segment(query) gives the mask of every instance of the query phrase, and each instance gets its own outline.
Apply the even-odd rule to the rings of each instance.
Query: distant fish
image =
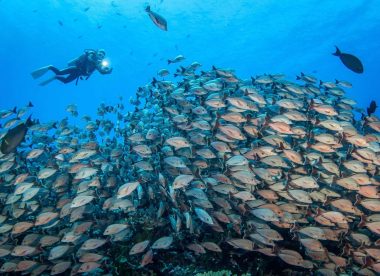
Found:
[[[169,58],[168,63],[168,64],[175,63],[179,62],[185,59],[186,58],[182,55],[179,55],[174,58],[175,59],[170,60]]]
[[[163,69],[159,70],[157,74],[161,77],[164,77],[170,74],[168,70],[166,69]]]
[[[316,83],[317,81],[317,80],[314,76],[308,75],[306,75],[302,72],[301,71],[300,76],[296,76],[297,81],[298,80],[302,80],[309,83]]]
[[[377,105],[375,101],[372,100],[369,107],[367,108],[367,112],[368,116],[371,116],[371,114],[375,113],[376,109],[377,109]]]
[[[25,114],[26,114],[31,107],[33,107],[33,106],[32,102],[29,101],[28,105],[24,107],[19,109],[17,113],[17,117],[20,118]]]
[[[66,107],[66,111],[70,113],[71,113],[72,116],[77,117],[78,115],[77,106],[74,104],[70,104]]]
[[[86,12],[92,7],[87,7],[82,11]]]
[[[151,10],[149,5],[148,5],[145,10],[148,14],[151,19],[156,26],[165,31],[167,31],[167,22],[163,17],[156,13],[152,11]]]
[[[14,151],[21,143],[24,139],[28,129],[32,124],[32,121],[30,116],[25,123],[20,124],[13,128],[9,130],[2,140],[0,148],[0,150],[2,154],[8,154]]]
[[[336,79],[335,81],[337,85],[339,85],[346,88],[352,88],[352,84],[351,83],[347,81],[339,80]]]
[[[59,20],[58,23],[60,26],[63,26],[63,22]]]
[[[335,46],[336,48],[336,52],[332,55],[338,56],[341,60],[345,66],[351,70],[356,73],[363,73],[364,69],[363,68],[362,62],[356,57],[350,54],[344,53],[341,52],[337,46]]]
[[[0,118],[3,119],[4,119],[12,115],[12,114],[16,114],[17,112],[17,108],[15,107],[11,110],[0,110]]]

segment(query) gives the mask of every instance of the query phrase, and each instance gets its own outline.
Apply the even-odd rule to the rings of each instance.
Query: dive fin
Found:
[[[57,76],[54,76],[44,81],[39,84],[40,86],[44,86],[48,84],[57,78],[55,77]]]
[[[50,66],[51,65],[47,66],[46,66],[38,69],[32,72],[31,74],[34,79],[41,77],[43,75],[49,70]]]

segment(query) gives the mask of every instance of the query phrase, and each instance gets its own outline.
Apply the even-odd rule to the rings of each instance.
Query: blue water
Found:
[[[203,70],[208,70],[212,65],[235,68],[238,76],[244,78],[266,73],[285,73],[292,81],[299,72],[312,73],[324,81],[332,81],[336,78],[352,82],[353,88],[347,90],[347,95],[357,101],[359,107],[367,107],[371,99],[380,103],[379,77],[380,69],[380,0],[308,0],[298,1],[258,0],[242,1],[234,0],[212,1],[201,0],[181,1],[170,0],[150,1],[152,10],[164,16],[168,22],[168,32],[164,32],[155,26],[144,11],[146,1],[106,0],[37,0],[33,1],[15,0],[0,0],[0,47],[1,67],[0,108],[22,107],[32,100],[34,105],[33,116],[45,121],[60,119],[68,115],[64,108],[70,103],[77,104],[80,115],[95,115],[99,103],[114,104],[120,95],[127,99],[134,94],[137,88],[152,79],[159,69],[167,68],[173,73],[177,65],[167,65],[166,60],[180,54],[186,56],[185,65],[197,61],[203,64]],[[52,64],[63,68],[68,61],[80,55],[85,48],[101,48],[105,49],[114,69],[112,74],[103,76],[95,72],[89,80],[65,85],[56,81],[44,87],[39,86],[37,81],[32,79],[30,72],[44,65]],[[348,52],[360,57],[364,65],[364,74],[356,74],[350,71],[332,54],[337,44],[343,52]]]

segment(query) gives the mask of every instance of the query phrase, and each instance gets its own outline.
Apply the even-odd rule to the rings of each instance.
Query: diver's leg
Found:
[[[70,74],[70,75],[66,77],[60,76],[56,76],[56,79],[66,84],[67,83],[68,83],[76,79],[76,77],[77,79],[79,75],[77,74]]]
[[[77,69],[77,67],[73,66],[60,70],[57,68],[53,66],[50,66],[49,69],[55,73],[57,75],[63,75],[70,74],[74,73]]]

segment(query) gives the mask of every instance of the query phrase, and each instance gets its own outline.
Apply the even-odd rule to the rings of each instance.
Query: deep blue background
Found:
[[[376,0],[287,0],[256,0],[246,1],[230,0],[216,1],[196,0],[186,1],[174,0],[150,1],[152,9],[166,18],[168,22],[168,33],[155,27],[144,10],[146,1],[108,0],[32,0],[0,0],[0,50],[1,64],[0,109],[26,105],[29,100],[35,105],[33,116],[45,121],[67,117],[66,106],[71,103],[77,104],[80,117],[86,114],[95,115],[96,107],[102,102],[109,104],[115,103],[120,94],[126,100],[135,93],[137,87],[146,83],[162,68],[167,68],[173,73],[177,65],[167,66],[166,60],[180,54],[186,55],[185,65],[197,61],[203,64],[203,71],[213,66],[235,68],[238,76],[243,78],[266,73],[285,73],[292,81],[299,72],[312,73],[324,81],[332,81],[336,78],[353,82],[354,88],[347,91],[348,96],[359,102],[358,107],[366,107],[373,98],[380,104],[379,82],[380,46],[380,1]],[[112,75],[102,76],[96,73],[87,81],[65,85],[55,82],[45,87],[38,86],[38,81],[31,79],[30,72],[49,63],[63,68],[68,61],[81,54],[84,48],[104,48],[114,68]],[[342,51],[354,54],[361,58],[365,68],[364,74],[359,75],[350,71],[342,65],[339,59],[331,55],[334,50],[334,45],[338,45]]]

